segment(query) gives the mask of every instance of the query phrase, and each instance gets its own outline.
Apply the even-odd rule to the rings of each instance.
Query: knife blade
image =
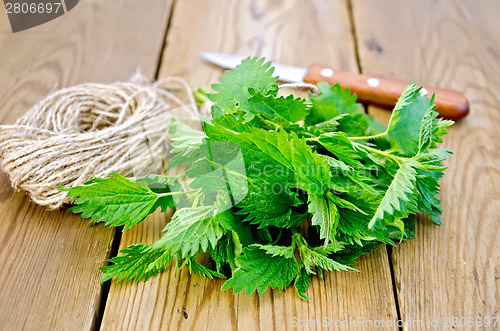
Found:
[[[272,66],[275,68],[274,75],[279,77],[280,81],[295,83],[304,82],[314,84],[324,81],[332,85],[338,83],[344,88],[349,88],[351,92],[356,94],[360,102],[377,105],[386,108],[392,109],[400,96],[404,90],[411,82],[392,78],[375,75],[355,74],[343,71],[337,70],[325,65],[313,64],[306,68],[293,66],[272,62]],[[420,94],[427,95],[435,94],[436,110],[442,118],[456,121],[466,116],[469,112],[469,104],[464,94],[454,89],[423,86]],[[235,55],[220,53],[203,52],[199,54],[203,59],[224,68],[229,69],[233,69],[247,57]]]

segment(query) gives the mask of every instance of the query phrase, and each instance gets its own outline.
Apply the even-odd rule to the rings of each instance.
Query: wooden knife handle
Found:
[[[410,83],[405,81],[380,76],[355,74],[336,70],[317,64],[313,64],[308,68],[308,72],[304,78],[304,82],[315,84],[322,81],[332,84],[339,83],[342,87],[350,89],[351,93],[356,93],[360,102],[378,105],[379,106],[392,109],[400,96],[404,90]],[[430,96],[435,93],[436,110],[442,118],[456,121],[466,116],[469,111],[469,105],[467,99],[463,94],[456,90],[448,88],[436,88],[424,86],[422,91]]]

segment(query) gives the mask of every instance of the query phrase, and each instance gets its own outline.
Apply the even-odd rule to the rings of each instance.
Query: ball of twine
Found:
[[[172,110],[181,110],[182,116],[196,117],[196,109],[191,90],[184,80],[174,77],[165,78],[151,85],[143,75],[136,74],[127,82],[117,82],[110,84],[87,83],[59,90],[49,96],[34,106],[14,124],[0,126],[0,166],[9,178],[13,187],[27,192],[34,202],[52,209],[58,208],[69,201],[66,197],[66,193],[57,189],[58,186],[72,187],[80,185],[94,177],[105,177],[112,173],[118,173],[127,176],[156,172],[161,166],[161,160],[168,158],[168,149],[166,145],[170,120],[180,114]],[[179,94],[187,95],[187,102],[180,98]],[[171,90],[172,84],[176,85],[177,89]]]

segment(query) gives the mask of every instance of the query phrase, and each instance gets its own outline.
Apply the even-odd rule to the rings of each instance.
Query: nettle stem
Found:
[[[406,158],[398,156],[388,152],[376,149],[372,147],[365,145],[356,143],[357,147],[359,147],[363,148],[368,151],[378,154],[391,159],[395,161],[398,164],[400,164],[406,160]]]
[[[349,140],[353,141],[358,140],[368,140],[380,138],[386,135],[387,133],[387,131],[384,132],[379,134],[378,134],[370,136],[356,137],[349,137]]]
[[[199,190],[193,190],[192,191],[188,191],[174,192],[170,192],[156,194],[159,196],[157,197],[171,196],[187,194],[190,194],[199,192]]]

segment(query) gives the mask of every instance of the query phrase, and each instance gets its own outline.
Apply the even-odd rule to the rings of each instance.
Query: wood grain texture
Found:
[[[291,327],[295,316],[299,320],[330,318],[334,320],[362,317],[374,319],[397,319],[386,250],[383,246],[377,251],[362,258],[356,265],[361,273],[327,273],[324,284],[315,276],[308,292],[311,302],[300,300],[292,287],[284,292],[268,290],[262,295],[233,294],[232,290],[221,292],[222,280],[206,280],[197,276],[189,276],[185,270],[179,271],[175,278],[173,268],[167,269],[163,274],[145,283],[112,283],[102,323],[102,330],[155,330],[162,329],[227,330],[286,329]],[[222,70],[201,60],[196,53],[203,51],[229,52],[244,55],[256,55],[295,65],[306,65],[313,62],[327,63],[344,70],[356,71],[355,57],[346,4],[342,1],[329,2],[321,1],[253,1],[188,0],[176,2],[171,26],[161,67],[160,76],[176,75],[185,78],[192,85],[207,85],[216,81]],[[132,243],[151,242],[161,236],[160,231],[167,220],[165,216],[155,215],[138,226],[125,232],[120,245],[121,250]]]
[[[11,123],[36,102],[55,89],[85,81],[111,81],[128,78],[139,65],[145,74],[152,78],[155,71],[157,58],[160,53],[171,2],[162,0],[141,2],[131,0],[109,1],[82,1],[70,12],[55,20],[30,30],[12,34],[4,10],[0,13],[0,123]],[[35,205],[22,193],[14,193],[4,173],[0,175],[0,296],[0,330],[90,330],[96,321],[101,295],[100,274],[98,267],[103,266],[110,253],[114,230],[100,226],[90,227],[86,221],[65,211],[49,211]]]
[[[426,217],[421,217],[417,225],[416,238],[396,248],[393,256],[400,308],[403,319],[413,320],[439,318],[442,323],[446,317],[486,318],[499,315],[500,293],[500,216],[500,135],[499,126],[500,82],[500,22],[498,18],[500,3],[496,1],[434,1],[402,2],[371,0],[353,1],[354,18],[359,45],[361,65],[364,73],[383,74],[427,84],[452,87],[465,93],[471,104],[471,111],[468,117],[453,126],[442,145],[456,152],[447,163],[449,167],[442,181],[443,227],[434,226]],[[370,111],[380,117],[388,118],[388,112],[374,109]]]

